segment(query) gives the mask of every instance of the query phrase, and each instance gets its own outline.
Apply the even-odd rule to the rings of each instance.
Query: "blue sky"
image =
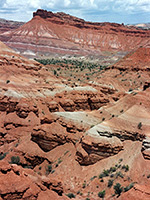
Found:
[[[32,17],[33,12],[40,8],[55,12],[64,12],[84,19],[89,21],[102,22],[112,22],[129,24],[140,23],[145,23],[150,22],[150,0],[73,0],[75,1],[69,0],[0,0],[0,18],[9,19],[19,21],[29,21]]]

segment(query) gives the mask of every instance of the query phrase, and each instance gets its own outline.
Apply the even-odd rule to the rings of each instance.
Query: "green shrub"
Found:
[[[104,198],[105,194],[105,190],[102,191],[101,190],[98,194],[98,197],[103,198]]]
[[[120,171],[116,173],[116,178],[120,177],[123,178],[124,176]]]
[[[99,180],[100,179],[104,177],[104,174],[102,172],[99,176]]]
[[[2,160],[6,157],[7,153],[2,153],[4,154],[0,154],[0,160]]]
[[[123,159],[121,157],[119,160],[119,163],[123,161]]]
[[[119,197],[120,195],[123,190],[123,186],[122,188],[120,183],[116,183],[115,187],[114,185],[115,195],[116,193]]]
[[[55,76],[57,73],[57,71],[55,70],[53,72]]]
[[[142,128],[142,123],[140,121],[137,127],[139,128],[137,129],[140,129]]]
[[[65,195],[67,196],[71,199],[76,197],[73,193],[69,193]]]
[[[110,169],[110,173],[111,171],[114,172],[118,169],[115,167],[111,167]]]
[[[126,192],[131,189],[134,185],[134,183],[131,183],[131,184],[127,186],[124,188],[124,192]]]
[[[103,173],[105,177],[108,176],[109,176],[109,170],[106,170],[104,169]]]
[[[48,175],[52,170],[52,165],[47,165],[46,170],[46,174]]]
[[[93,180],[96,178],[97,178],[97,176],[93,176],[90,180],[92,181]]]
[[[18,156],[12,156],[11,159],[11,163],[14,164],[19,164],[20,162],[20,157]]]
[[[113,184],[114,179],[113,181],[113,179],[109,179],[108,182],[108,187],[111,188]]]
[[[84,182],[82,186],[82,188],[85,188],[86,186],[86,182]]]
[[[129,171],[129,166],[128,165],[124,165],[123,164],[122,169],[125,169],[125,172]]]

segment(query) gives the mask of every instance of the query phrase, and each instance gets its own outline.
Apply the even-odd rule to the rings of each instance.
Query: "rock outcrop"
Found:
[[[49,151],[56,147],[56,146],[65,144],[67,142],[71,141],[68,137],[68,135],[63,127],[57,123],[53,122],[55,123],[49,124],[44,124],[40,126],[34,128],[32,134],[32,140],[38,144],[44,151]]]
[[[100,137],[99,135],[95,136],[85,135],[81,140],[81,142],[77,145],[76,160],[82,165],[90,165],[95,163],[100,160],[114,155],[119,153],[123,148],[123,145],[121,141],[116,137],[109,138],[107,137]]]

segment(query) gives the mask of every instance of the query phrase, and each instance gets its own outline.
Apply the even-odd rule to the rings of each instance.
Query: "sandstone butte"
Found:
[[[3,31],[0,35],[0,40],[2,41],[10,47],[17,50],[25,55],[32,56],[45,56],[58,53],[56,54],[85,55],[104,55],[108,52],[127,52],[142,46],[146,45],[150,45],[150,30],[142,30],[132,26],[125,26],[124,24],[110,23],[96,23],[88,22],[83,20],[61,12],[56,13],[48,12],[45,10],[38,9],[33,15],[32,20],[19,27],[18,28],[19,24],[17,24],[15,29],[11,27],[9,31]]]
[[[132,49],[126,56],[116,63],[104,69],[91,81],[85,83],[79,82],[75,85],[71,85],[69,81],[62,76],[54,76],[50,71],[51,66],[43,65],[35,61],[27,59],[0,42],[0,72],[1,76],[0,83],[0,199],[9,200],[21,199],[28,200],[58,200],[66,200],[72,198],[79,200],[99,200],[105,194],[104,199],[113,200],[133,200],[150,199],[150,132],[149,134],[150,124],[150,50],[148,43],[143,47],[138,47],[142,41],[149,37],[146,31],[147,37],[142,37],[134,51],[131,43],[128,48]],[[37,20],[42,21],[46,20],[50,23],[62,26],[60,22],[64,17],[67,24],[62,27],[71,26],[74,31],[79,28],[79,24],[84,31],[89,28],[82,27],[81,24],[90,28],[89,33],[92,27],[100,27],[99,23],[94,25],[69,16],[61,13],[55,14],[40,10],[34,13],[34,18],[28,23],[17,29],[17,31],[29,25],[32,21]],[[126,28],[122,25],[118,26],[118,30]],[[95,32],[102,29],[92,28]],[[104,28],[112,26],[106,23]],[[131,35],[135,33],[130,32]]]

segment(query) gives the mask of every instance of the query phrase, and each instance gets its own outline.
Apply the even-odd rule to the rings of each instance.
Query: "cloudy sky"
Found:
[[[40,8],[55,12],[59,12],[61,11],[84,19],[89,21],[102,22],[106,21],[109,22],[113,22],[129,24],[138,23],[143,23],[150,22],[150,0],[0,0],[0,18],[2,18],[20,21],[29,21],[32,17],[33,12]]]

